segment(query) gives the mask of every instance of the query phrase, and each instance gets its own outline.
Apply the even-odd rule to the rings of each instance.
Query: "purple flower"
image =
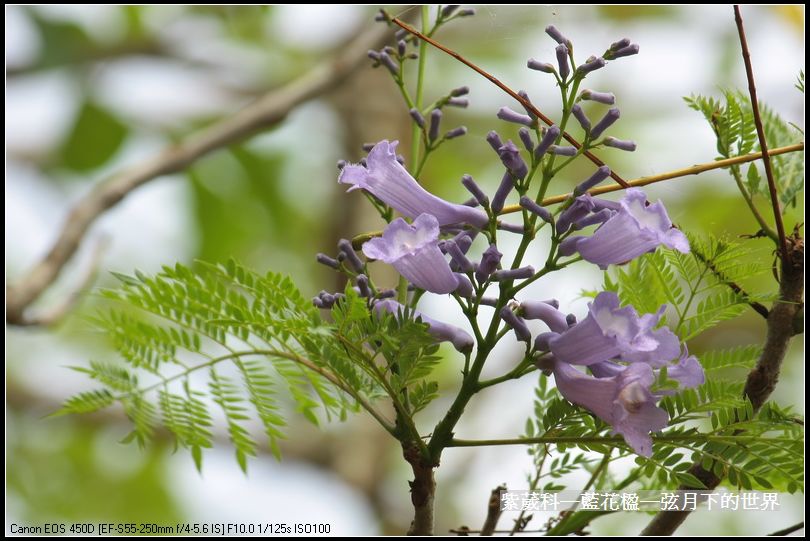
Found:
[[[529,130],[525,127],[521,127],[518,132],[519,136],[525,147],[530,154],[534,151],[534,142],[531,137]]]
[[[631,152],[636,150],[636,143],[632,141],[628,140],[624,140],[618,139],[614,137],[606,137],[603,143],[607,146],[615,148],[622,150]]]
[[[586,375],[567,363],[557,360],[552,364],[557,388],[566,399],[587,409],[612,426],[614,434],[620,434],[631,448],[640,455],[648,457],[652,455],[652,441],[650,433],[661,430],[668,425],[668,417],[667,412],[656,406],[656,399],[649,390],[655,379],[651,366],[644,364],[632,364],[613,377],[598,378]]]
[[[580,95],[580,99],[585,100],[590,100],[609,105],[613,105],[615,102],[615,95],[611,93],[602,92],[598,92],[588,89],[584,89]]]
[[[571,255],[576,251],[586,260],[605,268],[611,264],[622,264],[646,253],[653,251],[661,244],[684,253],[689,253],[689,244],[685,235],[679,230],[674,228],[661,201],[645,207],[646,195],[640,189],[627,189],[625,197],[619,202],[620,208],[589,237],[577,236],[566,238],[560,246],[560,255]]]
[[[475,199],[481,206],[485,207],[489,205],[489,199],[478,185],[470,175],[466,174],[462,176],[462,183],[465,188],[472,194]]]
[[[600,183],[610,176],[611,172],[609,167],[605,165],[601,165],[593,175],[576,186],[574,192],[576,194],[581,194],[586,192]]]
[[[505,106],[500,108],[497,114],[498,118],[505,121],[520,124],[531,127],[533,124],[533,119],[527,115],[516,112],[508,107]]]
[[[612,292],[601,292],[589,306],[588,316],[563,332],[549,342],[551,350],[557,359],[563,362],[580,365],[591,365],[616,358],[629,363],[643,363],[655,367],[661,367],[679,355],[681,347],[678,338],[666,327],[654,329],[664,311],[664,307],[656,314],[646,314],[640,317],[632,306],[620,307],[618,296]]]
[[[425,129],[425,120],[421,113],[417,109],[413,108],[408,111],[410,115],[414,121],[420,128]]]
[[[498,152],[503,143],[500,137],[496,131],[492,130],[486,135],[486,140],[495,151]]]
[[[527,67],[530,69],[547,73],[554,73],[556,70],[553,65],[549,63],[541,62],[531,57],[527,62]]]
[[[519,203],[521,207],[536,215],[546,222],[551,224],[553,221],[553,216],[547,209],[539,205],[528,197],[524,195],[520,197]]]
[[[684,346],[683,352],[677,363],[667,366],[667,378],[678,381],[681,388],[693,388],[702,385],[705,381],[705,374],[702,366],[695,356],[688,355],[688,349]]]
[[[438,109],[434,109],[431,113],[430,118],[430,122],[428,134],[428,137],[431,142],[436,140],[438,136],[439,128],[442,116],[442,112]]]
[[[544,322],[553,333],[563,333],[567,331],[569,327],[566,320],[566,316],[550,303],[546,301],[529,300],[520,303],[521,308],[520,313],[526,319],[538,319]]]
[[[561,235],[567,232],[570,226],[575,222],[580,220],[592,212],[595,208],[594,199],[588,194],[584,194],[574,199],[572,204],[561,213],[557,220],[555,227],[557,234]]]
[[[470,352],[474,344],[474,340],[468,333],[461,329],[452,325],[437,321],[414,310],[413,309],[412,315],[428,325],[428,332],[438,340],[451,342],[456,349],[461,352]],[[375,304],[373,309],[375,313],[379,315],[383,310],[393,314],[398,318],[402,318],[405,308],[399,303],[391,299],[379,301]]]
[[[560,135],[560,127],[553,125],[547,129],[540,142],[534,151],[535,158],[539,160],[553,144]]]
[[[475,272],[475,276],[479,283],[483,283],[492,273],[496,271],[503,255],[497,248],[496,244],[491,244],[484,252]]]
[[[557,43],[565,45],[570,46],[571,42],[553,25],[550,25],[545,28],[545,32],[557,42]]]
[[[582,127],[585,132],[589,132],[591,128],[591,123],[587,116],[579,104],[575,104],[572,108],[572,113],[578,121]]]
[[[443,137],[448,140],[462,136],[467,133],[467,129],[465,126],[461,126],[448,131]]]
[[[595,58],[591,57],[586,63],[581,65],[577,67],[577,72],[582,75],[583,75],[601,68],[606,65],[605,59],[600,57],[599,58]]]
[[[504,307],[500,313],[501,317],[509,327],[513,329],[518,340],[526,342],[527,344],[531,342],[531,334],[525,322],[513,312],[510,307]]]
[[[567,156],[575,156],[578,151],[576,147],[572,146],[564,146],[552,145],[548,148],[553,154]]]
[[[559,72],[560,78],[564,81],[568,76],[570,72],[568,57],[569,49],[564,45],[562,44],[557,46],[555,50],[558,63],[559,67]]]
[[[496,214],[500,213],[503,209],[507,197],[514,187],[515,177],[510,171],[505,172],[501,182],[495,193],[491,202],[491,209]]]
[[[592,130],[590,134],[592,140],[596,139],[620,117],[620,110],[617,108],[611,108]]]
[[[444,294],[454,291],[458,286],[458,281],[438,246],[439,222],[432,214],[422,214],[410,225],[404,219],[399,218],[390,223],[384,231],[382,237],[371,239],[363,245],[363,252],[367,257],[383,261],[394,266],[401,275],[418,287],[434,293]]]
[[[518,147],[510,140],[498,149],[499,157],[506,168],[517,178],[523,179],[528,172],[528,168],[525,162],[521,156]]]
[[[356,165],[347,165],[342,169],[338,182],[353,185],[349,190],[364,189],[404,215],[413,219],[424,213],[434,215],[441,226],[452,224],[467,223],[480,228],[486,227],[489,221],[486,213],[480,210],[448,202],[426,191],[416,181],[396,159],[395,150],[397,143],[384,140],[375,145],[367,157],[367,167]]]

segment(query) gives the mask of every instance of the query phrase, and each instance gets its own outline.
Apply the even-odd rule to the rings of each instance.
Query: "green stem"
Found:
[[[759,212],[754,203],[753,198],[746,189],[741,177],[739,166],[732,166],[730,170],[737,186],[752,214],[758,223],[763,232],[771,239],[778,243],[778,236],[770,227]]]
[[[422,40],[419,46],[417,79],[415,101],[408,106],[421,111],[422,107],[423,97],[424,76],[426,63],[427,43]],[[412,158],[412,170],[416,171],[420,161],[420,128],[413,122],[412,129],[412,146],[411,150]],[[421,10],[422,28],[422,32],[427,34],[429,25],[429,5],[423,5]]]

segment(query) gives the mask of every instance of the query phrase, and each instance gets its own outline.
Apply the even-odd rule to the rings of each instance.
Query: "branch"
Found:
[[[482,536],[492,536],[496,529],[498,521],[502,513],[500,502],[500,494],[508,488],[503,484],[492,490],[490,497],[488,501],[487,514],[485,521],[481,529],[480,534]]]
[[[796,231],[788,240],[789,251],[785,253],[782,262],[782,270],[779,299],[770,310],[767,322],[767,337],[762,352],[756,366],[748,375],[743,393],[752,403],[754,411],[758,411],[774,390],[786,352],[792,338],[796,332],[794,322],[803,309],[804,269],[803,241]],[[671,535],[689,515],[690,511],[667,511],[658,513],[640,535]],[[694,464],[688,471],[699,479],[709,490],[719,485],[721,478],[703,468],[699,462]],[[680,486],[679,490],[690,490],[690,487]]]
[[[784,529],[776,531],[767,536],[786,536],[790,534],[799,530],[804,529],[804,521],[803,521]]]
[[[428,43],[459,61],[487,79],[514,99],[547,125],[552,126],[554,122],[533,105],[530,101],[521,96],[500,80],[457,53],[397,18],[391,18],[392,22],[421,40]],[[588,150],[582,153],[592,162],[598,166],[602,166],[606,164]],[[579,150],[581,146],[577,140],[566,132],[562,132],[563,137],[572,145]],[[610,176],[619,184],[625,188],[629,187],[626,182],[612,170]]]
[[[299,105],[335,88],[363,64],[368,49],[381,46],[389,35],[389,29],[382,24],[369,29],[358,29],[353,33],[358,36],[347,45],[332,59],[316,66],[310,71],[282,87],[268,93],[237,113],[216,123],[178,144],[170,146],[152,158],[123,170],[100,183],[73,207],[57,239],[45,257],[26,272],[18,282],[7,288],[7,322],[18,326],[25,323],[24,311],[55,281],[66,264],[76,252],[89,228],[100,215],[117,204],[131,192],[146,183],[164,175],[175,173],[183,170],[200,158],[275,125],[284,120],[288,113]]]
[[[777,190],[772,170],[770,158],[767,152],[767,143],[759,108],[752,65],[744,28],[739,5],[734,5],[735,21],[738,31],[746,73],[751,104],[760,148],[763,153],[763,164],[767,179],[777,232],[780,249],[780,256],[784,261],[788,257],[787,253],[788,247]]]
[[[638,187],[664,181],[697,174],[716,169],[723,168],[733,165],[750,162],[762,158],[762,153],[758,152],[736,157],[699,164],[657,175],[641,177],[627,182],[628,187]],[[774,156],[804,150],[804,142],[769,150],[767,155]],[[352,239],[352,243],[355,248],[359,248],[365,241],[381,235],[381,230],[357,235]],[[561,203],[572,197],[573,193],[567,193],[545,198],[541,203],[542,207]],[[592,189],[587,192],[591,195],[598,195],[623,190],[624,186],[611,185]],[[518,205],[508,205],[501,211],[500,215],[520,212],[524,209]]]

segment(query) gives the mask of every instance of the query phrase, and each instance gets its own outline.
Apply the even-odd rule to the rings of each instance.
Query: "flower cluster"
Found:
[[[520,91],[525,114],[503,106],[496,115],[500,120],[519,125],[520,146],[492,131],[485,137],[504,167],[503,178],[491,197],[467,174],[460,181],[473,197],[463,204],[446,201],[425,190],[403,164],[405,160],[396,154],[397,142],[381,141],[366,148],[368,156],[356,164],[341,163],[338,182],[365,192],[385,210],[387,225],[380,235],[355,245],[343,239],[336,258],[319,253],[318,261],[346,274],[374,313],[419,318],[438,341],[448,341],[459,351],[471,356],[476,344],[470,333],[415,311],[401,293],[397,302],[393,289],[378,289],[369,277],[369,263],[379,261],[392,266],[413,290],[457,297],[461,304],[495,307],[503,325],[526,345],[526,355],[555,378],[560,394],[601,418],[640,455],[651,455],[651,432],[663,429],[668,423],[667,413],[655,404],[665,394],[672,392],[673,380],[681,388],[695,387],[703,382],[703,368],[669,328],[660,325],[666,306],[654,314],[639,315],[632,306],[621,307],[615,292],[598,293],[582,321],[561,311],[557,300],[518,300],[514,297],[526,284],[543,276],[543,271],[521,263],[522,252],[510,265],[503,265],[498,230],[520,234],[527,246],[543,226],[549,225],[554,241],[550,258],[559,268],[582,259],[604,269],[611,265],[620,265],[662,246],[688,253],[687,237],[674,227],[661,201],[650,204],[643,191],[629,188],[619,202],[595,198],[587,192],[612,175],[605,165],[574,187],[573,194],[556,213],[541,204],[546,184],[535,198],[526,195],[538,170],[550,180],[556,159],[576,158],[583,150],[603,146],[633,151],[636,143],[602,135],[620,118],[619,108],[612,107],[596,122],[592,122],[583,107],[587,102],[615,106],[614,94],[587,89],[574,96],[585,76],[605,66],[607,61],[638,53],[638,46],[625,39],[612,44],[604,54],[574,65],[571,42],[552,25],[545,30],[557,43],[555,65],[530,58],[528,68],[551,74],[572,98],[563,114],[575,118],[585,134],[581,144],[567,145],[574,140],[556,125],[543,128],[527,93]],[[466,106],[468,88],[455,89],[424,112],[413,108],[409,113],[428,154],[442,142],[464,133],[449,132],[440,138],[441,106]],[[408,58],[405,42],[401,40],[398,47],[369,52],[376,65],[385,66],[396,80],[401,83],[401,63]],[[502,218],[509,198],[516,191],[524,224],[508,224]],[[329,308],[342,297],[323,291],[313,301],[317,307]],[[526,320],[540,320],[549,330],[534,337]],[[483,242],[479,258],[470,258],[471,248],[478,238]],[[500,292],[497,298],[485,296],[491,285]],[[597,228],[590,234],[580,233],[593,225]],[[403,217],[392,219],[391,209]]]

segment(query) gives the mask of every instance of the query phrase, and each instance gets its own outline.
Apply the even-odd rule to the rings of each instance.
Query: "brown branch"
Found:
[[[389,35],[389,30],[382,24],[372,28],[356,30],[353,34],[357,36],[332,59],[316,66],[310,71],[286,85],[268,93],[237,113],[216,123],[178,144],[169,147],[150,159],[119,172],[99,184],[72,209],[55,242],[45,257],[26,272],[19,281],[7,288],[7,322],[13,324],[23,324],[25,320],[24,312],[57,278],[65,265],[76,252],[89,228],[98,217],[140,186],[161,176],[181,171],[203,156],[244,139],[260,131],[278,124],[297,106],[335,88],[364,63],[368,49],[381,46]]]
[[[735,22],[737,26],[746,73],[751,104],[760,148],[763,153],[763,164],[767,179],[778,237],[780,250],[780,257],[786,261],[788,247],[776,185],[768,152],[768,148],[758,103],[756,88],[751,60],[744,28],[739,5],[734,5]]]
[[[788,241],[789,250],[782,261],[782,269],[779,299],[770,310],[767,322],[767,335],[763,349],[756,366],[748,375],[743,393],[752,403],[754,411],[758,411],[773,391],[778,379],[781,366],[791,339],[795,333],[794,323],[803,308],[804,268],[803,240],[796,231]],[[684,521],[689,515],[690,511],[664,511],[657,514],[646,528],[642,531],[640,535],[671,535]],[[705,470],[698,461],[689,469],[689,473],[695,476],[709,489],[714,489],[722,479],[711,471]],[[680,486],[679,490],[690,490],[690,487]]]
[[[459,61],[487,79],[514,99],[547,125],[552,126],[554,122],[533,105],[530,101],[521,96],[500,80],[464,57],[397,18],[391,18],[392,22],[408,32]],[[599,167],[606,164],[589,151],[584,151],[583,155]],[[575,138],[566,132],[561,135],[576,148],[580,150],[581,146]],[[625,188],[629,187],[626,181],[612,170],[610,176],[619,184]]]
[[[74,290],[55,306],[39,314],[30,316],[24,315],[21,321],[16,324],[23,326],[33,326],[52,327],[60,323],[79,303],[95,282],[102,256],[110,241],[109,237],[103,237],[96,242],[84,273]]]
[[[767,535],[770,536],[786,536],[790,534],[799,530],[804,529],[805,525],[804,526],[804,521],[798,523],[787,528],[782,529]]]
[[[497,524],[501,516],[502,512],[500,500],[501,500],[501,492],[507,489],[506,485],[502,484],[492,490],[488,503],[487,510],[487,515],[480,532],[480,536],[492,536],[496,530]]]

